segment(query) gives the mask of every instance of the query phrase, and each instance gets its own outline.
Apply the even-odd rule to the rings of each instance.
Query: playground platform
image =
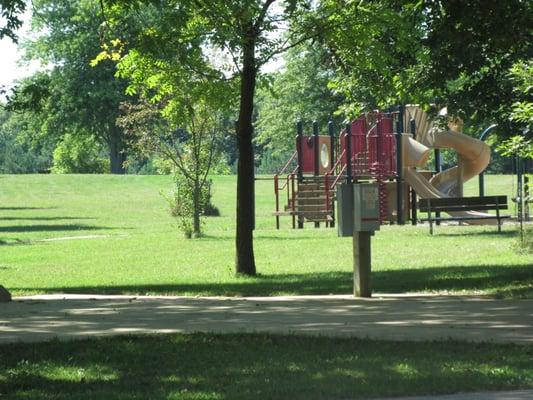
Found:
[[[347,295],[234,298],[210,298],[74,295],[57,294],[15,298],[13,302],[3,303],[0,309],[0,343],[44,341],[54,338],[69,339],[126,334],[213,332],[228,333],[260,332],[368,338],[401,341],[445,340],[533,344],[533,300],[501,300],[479,297],[375,294],[371,299],[357,299]]]

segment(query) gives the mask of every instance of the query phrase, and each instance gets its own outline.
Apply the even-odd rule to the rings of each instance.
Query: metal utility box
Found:
[[[353,236],[353,185],[344,183],[337,186],[336,196],[337,202],[337,220],[336,220],[338,231],[338,236],[342,237]]]
[[[379,206],[378,185],[373,183],[359,183],[357,184],[341,184],[337,189],[337,216],[338,236],[344,237],[353,235],[354,231],[359,232],[364,231],[369,233],[380,229],[379,215]]]
[[[379,212],[379,194],[378,185],[374,183],[367,183],[363,184],[353,184],[354,207],[353,211],[354,217],[354,223],[353,227],[356,232],[365,231],[375,231],[380,229]]]

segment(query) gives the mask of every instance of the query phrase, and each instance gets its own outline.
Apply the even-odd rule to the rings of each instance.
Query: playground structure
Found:
[[[461,121],[450,121],[447,128],[441,128],[430,120],[425,112],[417,106],[410,105],[385,112],[375,111],[364,114],[350,123],[335,137],[332,123],[328,123],[328,135],[319,135],[318,123],[314,122],[311,134],[305,135],[302,122],[297,123],[296,150],[284,167],[274,178],[274,187],[276,199],[276,229],[280,227],[280,216],[291,216],[293,228],[302,228],[305,221],[313,222],[317,228],[322,221],[328,226],[335,226],[335,189],[339,183],[375,182],[378,186],[379,210],[379,222],[404,224],[408,219],[415,225],[417,221],[417,197],[432,198],[463,197],[463,183],[484,171],[490,161],[490,147],[482,141],[461,133]],[[449,214],[467,224],[492,224],[499,223],[488,214],[475,211],[456,211]],[[442,172],[440,160],[440,150],[446,148],[456,150],[459,164]],[[425,169],[432,151],[434,152],[435,171]],[[280,208],[282,198],[286,198],[286,203]],[[440,114],[447,119],[445,108]]]

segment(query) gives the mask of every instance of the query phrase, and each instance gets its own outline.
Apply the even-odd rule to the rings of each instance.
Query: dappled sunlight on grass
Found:
[[[86,341],[0,346],[0,393],[6,398],[15,398],[94,399],[145,398],[160,399],[175,398],[236,399],[261,398],[283,398],[302,399],[327,397],[332,399],[437,393],[451,393],[461,390],[521,388],[533,386],[532,347],[490,344],[469,344],[452,342],[436,343],[405,343],[400,346],[393,342],[350,339],[334,339],[288,336],[250,335],[217,335],[195,334],[151,337],[122,337]]]

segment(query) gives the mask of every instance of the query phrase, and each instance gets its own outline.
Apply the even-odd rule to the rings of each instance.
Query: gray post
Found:
[[[354,269],[353,273],[354,285],[354,296],[359,297],[371,297],[371,232],[366,231],[356,232],[354,229],[353,236],[353,247]]]

